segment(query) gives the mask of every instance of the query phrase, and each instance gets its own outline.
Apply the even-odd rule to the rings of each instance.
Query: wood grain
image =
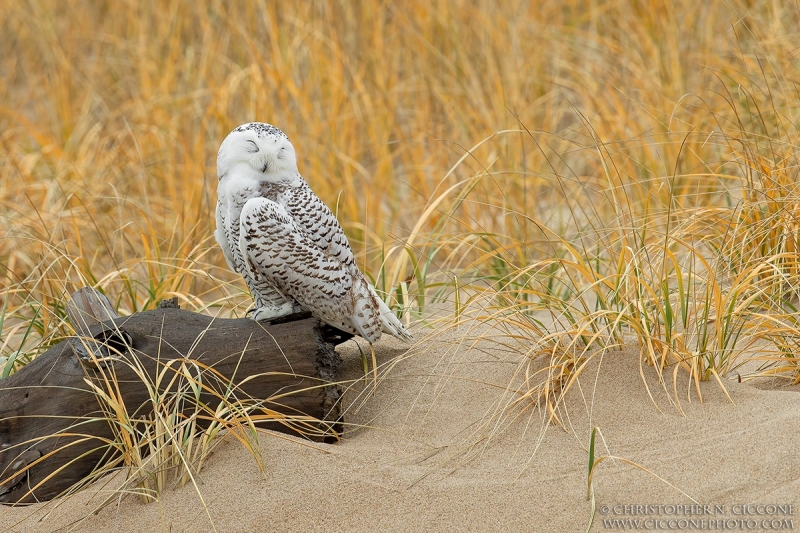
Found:
[[[0,503],[26,503],[49,500],[83,480],[110,458],[103,439],[112,439],[114,433],[105,417],[98,399],[84,379],[103,387],[113,386],[123,398],[128,414],[142,419],[152,412],[152,401],[143,381],[134,370],[138,366],[150,381],[173,360],[190,360],[213,368],[222,378],[204,372],[204,384],[216,390],[237,384],[236,397],[264,400],[264,408],[289,417],[303,416],[309,425],[288,419],[262,423],[261,427],[298,435],[313,426],[321,439],[336,439],[341,426],[340,387],[334,384],[341,360],[333,347],[352,336],[335,329],[304,313],[261,324],[249,319],[219,319],[169,306],[103,321],[82,320],[89,327],[75,327],[81,334],[52,347],[15,374],[0,382]],[[220,403],[214,394],[205,394],[201,401]]]

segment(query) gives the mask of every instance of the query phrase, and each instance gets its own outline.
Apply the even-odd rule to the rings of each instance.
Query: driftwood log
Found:
[[[173,302],[161,302],[158,309],[123,317],[116,316],[105,297],[88,288],[76,292],[66,308],[77,335],[48,349],[23,368],[0,382],[0,503],[28,503],[52,499],[75,486],[113,459],[114,449],[107,444],[116,435],[108,411],[90,385],[106,390],[111,382],[132,420],[145,420],[153,408],[143,374],[153,383],[157,374],[177,366],[175,360],[198,362],[193,368],[203,368],[205,392],[201,398],[213,410],[220,396],[263,400],[264,412],[272,413],[271,421],[263,421],[259,426],[292,434],[312,435],[321,440],[337,439],[341,426],[340,387],[334,383],[341,360],[333,348],[352,336],[330,327],[307,314],[291,315],[269,323],[243,319],[221,319],[182,310]],[[163,379],[161,387],[175,386],[174,380]]]

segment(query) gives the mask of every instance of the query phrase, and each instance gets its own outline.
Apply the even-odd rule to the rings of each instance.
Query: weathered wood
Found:
[[[98,314],[86,313],[84,304],[74,305],[76,328],[81,334],[51,348],[15,374],[0,382],[0,503],[26,503],[51,499],[78,483],[111,457],[102,439],[112,439],[114,434],[98,399],[84,379],[107,388],[108,377],[113,377],[131,419],[146,417],[152,410],[149,393],[135,369],[138,364],[151,381],[170,360],[187,359],[212,367],[227,380],[218,382],[219,389],[240,382],[236,396],[264,399],[266,408],[289,416],[306,415],[322,434],[334,438],[340,426],[340,387],[326,384],[336,381],[341,360],[332,347],[352,337],[305,315],[287,317],[269,324],[248,319],[219,319],[163,305],[155,310],[98,321],[107,311],[100,301]],[[290,419],[275,422],[263,423],[262,427],[297,434],[303,429]],[[213,403],[220,401],[208,393],[202,400]]]
[[[89,335],[90,327],[96,324],[107,320],[111,320],[119,317],[106,296],[94,289],[88,287],[84,287],[73,293],[66,307],[66,312],[71,323],[76,332],[81,335]]]

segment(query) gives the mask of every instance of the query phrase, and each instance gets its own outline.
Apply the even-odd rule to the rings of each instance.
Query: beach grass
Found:
[[[1,0],[0,46],[0,237],[0,370],[5,377],[72,332],[63,308],[72,290],[91,285],[107,295],[121,316],[154,307],[160,299],[176,297],[184,309],[242,317],[252,301],[241,277],[229,271],[213,238],[217,148],[232,127],[255,120],[272,123],[287,132],[298,153],[300,171],[318,195],[335,211],[349,238],[360,266],[403,321],[436,330],[478,322],[481,340],[493,340],[523,355],[508,408],[544,403],[557,421],[559,404],[591,358],[624,345],[640,346],[642,369],[665,377],[686,372],[701,398],[700,382],[773,374],[800,383],[800,264],[798,260],[800,99],[797,46],[800,11],[791,2],[578,0],[527,2],[349,2],[133,3]],[[674,390],[676,405],[690,392]]]

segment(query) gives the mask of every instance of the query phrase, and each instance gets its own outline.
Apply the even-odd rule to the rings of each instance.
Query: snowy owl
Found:
[[[403,340],[411,339],[410,333],[379,297],[358,268],[346,236],[333,213],[313,192],[298,171],[294,147],[282,131],[269,124],[255,122],[242,125],[232,131],[222,143],[217,157],[218,189],[215,236],[231,269],[243,276],[255,300],[254,320],[262,320],[306,310],[333,327],[361,336],[371,344],[379,340],[383,331]]]

